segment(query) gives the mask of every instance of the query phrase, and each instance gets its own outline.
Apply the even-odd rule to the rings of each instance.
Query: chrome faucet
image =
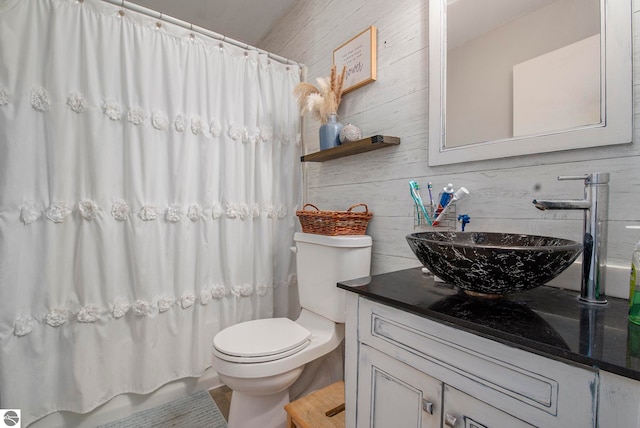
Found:
[[[533,200],[534,206],[541,210],[577,210],[584,210],[583,241],[582,272],[580,300],[590,303],[606,304],[605,287],[606,281],[605,274],[607,259],[606,255],[607,249],[608,211],[609,193],[609,173],[593,173],[582,176],[559,176],[557,180],[584,180],[584,198],[575,200]]]

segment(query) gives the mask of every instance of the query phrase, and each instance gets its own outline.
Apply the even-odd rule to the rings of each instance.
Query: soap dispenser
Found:
[[[635,244],[635,248],[632,254],[631,261],[630,279],[629,302],[629,309],[628,318],[630,322],[640,325],[640,246],[640,240]],[[629,229],[639,229],[640,227],[636,226],[625,226]]]

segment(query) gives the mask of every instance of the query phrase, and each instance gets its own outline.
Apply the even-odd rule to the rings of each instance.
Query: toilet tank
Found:
[[[372,238],[370,236],[362,235],[329,236],[297,232],[293,237],[296,244],[296,253],[298,288],[300,303],[302,307],[335,322],[345,323],[345,291],[336,287],[336,282],[370,276]]]

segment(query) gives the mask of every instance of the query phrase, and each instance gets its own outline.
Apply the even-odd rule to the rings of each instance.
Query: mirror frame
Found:
[[[447,34],[446,11],[447,0],[429,0],[429,143],[428,164],[432,166],[567,150],[627,143],[632,143],[633,117],[632,51],[632,0],[601,0],[601,80],[602,123],[575,128],[571,130],[482,142],[446,149],[446,72]]]

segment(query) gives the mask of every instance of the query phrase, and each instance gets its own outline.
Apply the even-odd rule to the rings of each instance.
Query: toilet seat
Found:
[[[214,353],[221,359],[226,361],[244,363],[254,363],[271,361],[279,359],[295,354],[309,345],[311,337],[311,332],[295,322],[287,318],[271,318],[249,321],[233,325],[219,332],[214,338]]]

